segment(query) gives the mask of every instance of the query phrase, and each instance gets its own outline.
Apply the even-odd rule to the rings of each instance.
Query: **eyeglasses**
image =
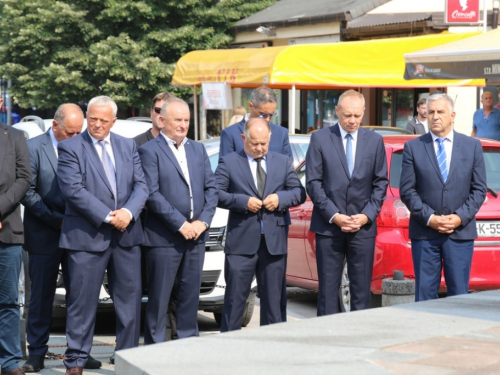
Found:
[[[155,107],[151,108],[153,109],[155,113],[160,114],[161,110],[161,107]]]
[[[266,119],[267,117],[271,118],[277,115],[277,112],[269,113],[271,114],[265,113],[260,113],[259,111],[259,117],[262,118]]]

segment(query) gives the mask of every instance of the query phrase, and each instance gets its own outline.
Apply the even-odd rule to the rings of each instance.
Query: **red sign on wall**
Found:
[[[479,5],[480,0],[446,0],[445,19],[447,23],[478,23],[479,21],[480,8]]]

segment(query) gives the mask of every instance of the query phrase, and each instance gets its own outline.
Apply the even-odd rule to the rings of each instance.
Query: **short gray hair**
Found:
[[[116,117],[118,108],[117,109],[117,105],[110,97],[106,96],[98,96],[93,98],[89,101],[87,108],[88,107],[89,109],[92,105],[99,106],[107,106],[111,107],[113,111],[114,117]]]
[[[343,100],[344,99],[348,97],[355,97],[361,99],[363,103],[363,107],[365,107],[365,99],[363,95],[357,91],[350,89],[352,90],[348,90],[341,94],[338,101],[338,106],[340,107]]]
[[[160,114],[161,116],[165,117],[171,104],[176,103],[182,103],[188,107],[189,108],[188,104],[183,100],[179,98],[175,97],[172,98],[164,99],[165,100],[162,106]]]
[[[65,127],[65,123],[67,112],[68,107],[72,107],[79,110],[84,118],[83,113],[83,112],[79,106],[75,104],[71,103],[64,103],[59,106],[56,111],[54,115],[54,121],[57,121],[58,125],[62,127]]]
[[[266,86],[262,86],[258,88],[257,88],[252,92],[250,100],[254,106],[256,108],[260,108],[262,104],[269,103],[277,103],[277,98],[275,93],[273,89],[269,88]]]
[[[253,123],[259,120],[263,123],[262,124],[266,126],[269,131],[269,132],[271,136],[271,129],[269,123],[263,119],[259,117],[255,118],[249,118],[248,122],[247,120],[244,126],[244,132],[245,138],[248,138],[250,129],[253,125]]]
[[[431,102],[436,101],[442,99],[443,99],[449,102],[451,112],[454,112],[454,102],[452,98],[448,95],[444,93],[438,92],[440,93],[435,93],[429,96],[426,101],[427,109],[428,110],[429,105]]]

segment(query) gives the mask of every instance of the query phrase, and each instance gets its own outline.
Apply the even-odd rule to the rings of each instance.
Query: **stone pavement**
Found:
[[[500,291],[491,291],[424,302],[388,307],[278,324],[260,328],[182,340],[118,352],[116,359],[116,373],[122,375],[149,374],[253,374],[374,374],[422,375],[461,374],[500,374]]]

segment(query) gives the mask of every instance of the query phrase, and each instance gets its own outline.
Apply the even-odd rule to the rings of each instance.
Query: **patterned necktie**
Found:
[[[101,161],[103,165],[106,175],[112,189],[115,201],[115,206],[116,204],[116,179],[114,166],[108,153],[105,146],[106,142],[107,141],[101,140],[97,142],[101,147],[102,150],[101,155]]]
[[[352,178],[352,175],[354,167],[353,159],[352,142],[352,135],[348,133],[345,137],[346,141],[346,154],[347,164],[349,172],[349,177]]]
[[[444,140],[445,142],[446,138],[437,138],[436,141],[438,142],[437,159],[440,171],[444,182],[446,182],[448,175],[447,159],[444,144]]]
[[[254,159],[257,163],[257,168],[256,172],[257,180],[257,186],[259,195],[261,199],[263,199],[264,189],[266,181],[266,174],[260,162],[264,159],[262,158],[256,158]]]

